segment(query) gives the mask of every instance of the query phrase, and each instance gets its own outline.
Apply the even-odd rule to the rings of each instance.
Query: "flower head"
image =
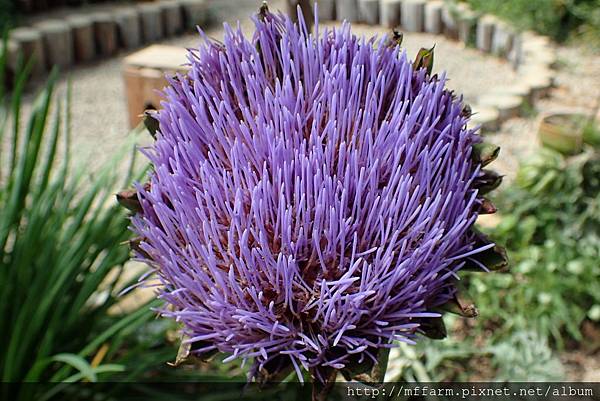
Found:
[[[134,230],[142,237],[139,255],[155,268],[164,287],[160,295],[169,306],[162,313],[180,321],[195,354],[216,351],[232,354],[230,358],[255,359],[252,376],[264,376],[288,369],[306,369],[323,381],[329,372],[376,364],[380,350],[392,347],[395,340],[412,342],[419,332],[434,334],[439,322],[438,308],[454,298],[457,270],[474,262],[472,256],[494,245],[483,245],[471,230],[481,204],[477,187],[487,180],[471,147],[480,140],[474,130],[467,129],[462,101],[445,88],[445,77],[434,77],[408,60],[404,51],[385,38],[366,40],[351,35],[349,24],[313,35],[283,16],[262,12],[255,20],[256,30],[251,41],[227,26],[223,43],[209,40],[189,55],[191,68],[188,74],[171,80],[158,119],[160,126],[156,142],[147,153],[153,166],[149,185],[138,188],[141,211],[133,217]]]

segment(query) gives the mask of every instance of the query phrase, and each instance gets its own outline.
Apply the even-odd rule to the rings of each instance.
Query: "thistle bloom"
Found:
[[[473,257],[494,245],[482,245],[471,230],[483,202],[478,197],[478,186],[487,183],[479,160],[473,157],[473,145],[480,141],[475,131],[466,128],[467,118],[461,100],[445,89],[445,78],[434,76],[407,60],[406,54],[386,38],[366,40],[352,36],[349,25],[309,35],[302,20],[296,26],[286,17],[266,12],[255,18],[256,31],[251,41],[227,26],[223,43],[206,39],[202,47],[189,53],[190,72],[171,80],[158,119],[160,126],[155,144],[146,152],[153,166],[149,185],[137,187],[141,211],[133,217],[134,230],[143,238],[137,255],[153,266],[163,284],[160,296],[169,305],[161,313],[180,321],[194,353],[222,352],[232,354],[226,359],[254,359],[251,376],[272,375],[288,367],[301,375],[302,367],[324,382],[330,372],[375,364],[381,350],[391,348],[394,340],[412,342],[420,331],[426,333],[440,315],[435,311],[454,297],[458,269],[474,262]]]

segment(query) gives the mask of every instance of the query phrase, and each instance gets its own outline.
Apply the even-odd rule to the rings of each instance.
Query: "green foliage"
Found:
[[[558,359],[554,356],[545,338],[540,336],[538,332],[519,331],[489,348],[494,366],[497,370],[495,379],[502,381],[524,382],[539,381],[560,381],[564,380],[564,374],[562,365]]]
[[[478,10],[495,14],[509,21],[520,28],[534,30],[550,36],[559,41],[563,41],[573,34],[584,34],[600,42],[600,0],[470,0],[466,0],[472,7]]]
[[[456,315],[446,315],[443,320],[451,333],[446,339],[433,341],[421,341],[414,345],[400,343],[398,348],[391,351],[386,381],[429,382],[462,381],[468,381],[472,379],[472,372],[465,368],[470,360],[479,356],[488,357],[488,350],[474,344],[474,337],[459,338],[464,334],[455,329],[462,318]]]
[[[600,0],[570,0],[567,2],[569,5],[569,9],[576,19],[583,22],[578,28],[578,32],[584,39],[588,39],[594,41],[596,45],[600,45]]]
[[[3,31],[10,27],[14,24],[14,20],[16,12],[15,1],[13,0],[0,0],[0,31]]]
[[[0,374],[3,381],[13,382],[32,381],[64,381],[141,380],[173,358],[177,349],[164,343],[165,321],[156,322],[151,308],[157,303],[146,304],[126,314],[110,312],[119,300],[118,291],[125,286],[135,283],[138,277],[124,274],[124,265],[129,257],[129,250],[123,243],[129,236],[127,216],[113,199],[115,189],[125,184],[115,174],[115,167],[127,152],[122,152],[110,165],[93,178],[79,172],[73,175],[69,166],[69,140],[68,95],[65,103],[53,97],[56,75],[52,74],[27,117],[21,110],[24,85],[27,81],[29,67],[25,67],[16,79],[13,92],[9,94],[0,86],[0,142],[3,146],[0,155],[0,296]],[[36,392],[42,387],[23,385],[19,391],[10,395],[11,399],[44,399],[59,391],[61,387],[49,388],[45,395]],[[0,79],[3,75],[6,56],[0,56]],[[119,385],[104,388],[108,394],[118,390]],[[133,162],[125,182],[132,181]]]
[[[501,222],[493,233],[493,237],[507,245],[513,266],[510,274],[489,275],[485,277],[471,277],[471,287],[476,291],[482,319],[498,326],[495,334],[511,332],[519,328],[533,328],[544,336],[551,336],[559,347],[563,347],[565,336],[581,341],[580,324],[600,303],[600,230],[600,189],[598,174],[600,170],[600,157],[590,151],[574,158],[564,159],[560,154],[545,149],[521,167],[518,173],[515,186],[505,191],[498,201],[500,210],[506,210]]]
[[[434,368],[426,366],[425,353],[419,345],[415,346],[402,343],[398,343],[398,348],[394,348],[390,352],[386,375],[385,377],[386,381],[392,381],[425,382],[432,381],[432,374],[434,374]],[[436,341],[432,343],[438,343]]]
[[[424,341],[414,346],[401,344],[399,349],[392,352],[388,371],[391,375],[385,376],[388,381],[433,382],[483,380],[516,381],[564,381],[564,368],[548,343],[547,339],[537,332],[532,330],[519,329],[505,335],[489,337],[482,343],[483,337],[476,340],[471,333],[455,332],[443,341]],[[466,334],[466,338],[456,338]]]
[[[583,128],[582,136],[584,142],[592,146],[596,147],[600,146],[600,127],[593,122],[586,124]]]
[[[600,154],[590,149],[578,156],[567,158],[556,152],[542,148],[537,154],[521,165],[514,184],[505,188],[494,202],[503,213],[500,224],[490,232],[492,238],[500,243],[506,244],[511,264],[510,272],[485,274],[474,272],[464,276],[466,290],[477,305],[480,314],[472,325],[455,318],[445,320],[451,335],[444,341],[424,342],[413,349],[394,353],[389,368],[395,379],[414,380],[470,380],[482,361],[490,364],[478,375],[485,379],[517,381],[547,381],[564,380],[564,372],[560,362],[554,355],[553,348],[563,349],[568,340],[585,341],[581,334],[581,325],[585,319],[600,323],[600,179]]]

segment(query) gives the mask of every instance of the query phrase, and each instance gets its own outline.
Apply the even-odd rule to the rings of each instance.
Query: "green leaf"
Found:
[[[472,158],[476,163],[480,163],[483,168],[488,165],[495,160],[496,160],[500,152],[500,147],[492,144],[486,143],[480,143],[472,145]]]
[[[380,348],[377,357],[377,361],[372,368],[370,378],[375,382],[384,382],[385,374],[387,369],[390,351],[390,348]]]
[[[484,195],[490,192],[499,187],[503,180],[503,176],[500,175],[494,171],[484,169],[480,171],[482,173],[475,181],[474,185],[479,191],[479,195]]]
[[[147,110],[145,111],[144,112],[143,119],[143,123],[146,128],[152,137],[152,138],[156,139],[156,135],[159,129],[159,122],[157,118],[156,117],[156,111],[151,110]]]
[[[450,301],[445,304],[441,306],[440,310],[448,312],[462,316],[462,317],[471,318],[477,317],[479,313],[475,305],[470,301],[463,299],[459,294],[455,294]]]
[[[0,335],[0,370],[4,381],[95,380],[94,374],[114,375],[125,369],[123,376],[135,382],[151,370],[158,370],[175,354],[175,348],[161,337],[165,332],[157,333],[152,347],[143,347],[137,335],[155,316],[149,307],[160,305],[159,301],[142,306],[128,315],[109,314],[108,310],[118,301],[115,286],[124,280],[122,266],[128,259],[128,250],[121,244],[130,238],[126,213],[111,203],[117,176],[115,166],[119,166],[137,138],[137,134],[131,135],[127,147],[116,153],[108,165],[92,178],[80,167],[71,168],[69,154],[70,82],[64,108],[52,92],[57,75],[52,74],[48,83],[39,93],[29,113],[22,105],[28,67],[18,72],[12,93],[1,92],[0,113],[0,134],[7,149],[9,160],[2,160],[2,165],[9,166],[0,183],[0,321],[4,322]],[[105,365],[90,367],[86,360],[105,343],[110,349],[104,357]],[[24,386],[14,398],[23,400],[40,399],[42,387]],[[128,186],[132,177],[140,177],[144,170],[137,168],[132,160],[126,180]],[[56,163],[57,148],[62,140],[65,148],[62,163]],[[2,72],[4,56],[0,56],[0,76]]]
[[[447,331],[442,317],[431,317],[427,318],[423,318],[419,320],[420,325],[419,330],[427,337],[433,339],[439,340],[443,339],[447,337]]]
[[[77,370],[82,377],[92,382],[97,382],[97,377],[95,372],[91,365],[83,358],[79,356],[74,354],[62,353],[63,354],[58,354],[52,357],[52,361],[65,363],[71,366]],[[66,378],[65,381],[69,381]]]
[[[416,58],[413,64],[414,69],[417,70],[424,68],[426,69],[428,75],[431,75],[433,68],[434,57],[434,53],[435,45],[429,49],[422,48],[418,51]]]

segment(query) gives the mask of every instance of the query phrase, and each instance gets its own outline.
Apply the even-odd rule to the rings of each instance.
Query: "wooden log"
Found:
[[[358,0],[336,0],[336,14],[337,20],[341,21],[345,20],[352,23],[359,21],[358,4]]]
[[[511,29],[507,24],[502,21],[496,21],[492,41],[492,47],[491,52],[495,55],[501,57],[506,57],[511,49],[513,36],[514,36]]]
[[[369,25],[379,25],[379,0],[358,0],[359,14],[359,20]]]
[[[478,100],[478,104],[482,106],[495,107],[499,113],[499,118],[501,122],[518,116],[521,108],[524,103],[525,99],[519,96],[505,93],[495,93],[491,92],[481,96]]]
[[[444,27],[444,36],[449,37],[447,38],[458,40],[458,19],[462,12],[464,8],[461,3],[457,4],[445,2],[442,9],[442,19]]]
[[[524,77],[524,82],[531,87],[531,95],[534,101],[548,96],[550,93],[553,85],[552,78],[546,76],[528,75]]]
[[[10,31],[10,38],[16,45],[18,49],[18,53],[22,56],[24,62],[32,62],[32,67],[31,74],[33,78],[41,77],[46,71],[46,65],[44,48],[42,34],[37,29],[31,28],[24,27],[20,28],[17,28]]]
[[[63,21],[59,20],[48,19],[35,25],[42,35],[45,52],[47,68],[50,69],[55,65],[61,67],[62,69],[70,67],[73,63],[73,40],[70,26]]]
[[[180,0],[180,3],[183,9],[184,16],[185,28],[189,30],[195,30],[197,26],[203,27],[208,21],[207,5],[204,0]]]
[[[145,103],[142,96],[143,90],[143,81],[139,73],[139,68],[128,66],[123,67],[123,75],[128,114],[129,124],[130,128],[134,128],[141,120],[141,115],[145,109]]]
[[[142,98],[144,101],[144,109],[153,109],[158,110],[164,97],[161,92],[168,84],[165,71],[152,68],[141,68],[138,72],[142,81]]]
[[[423,32],[424,28],[425,0],[405,0],[402,2],[401,19],[401,23],[403,29],[409,32]]]
[[[155,42],[163,38],[164,34],[162,13],[161,8],[158,4],[152,3],[138,5],[138,11],[141,19],[142,35],[144,42],[149,43]]]
[[[180,34],[184,30],[183,15],[181,4],[179,2],[171,0],[164,0],[159,3],[161,9],[165,36],[169,37]]]
[[[161,95],[155,91],[162,89],[166,84],[165,74],[173,75],[179,72],[183,73],[188,70],[186,49],[177,47],[160,45],[154,45],[138,51],[126,57],[123,63],[123,75],[125,86],[130,127],[135,127],[141,120],[142,113],[148,108],[160,108]]]
[[[531,86],[524,81],[516,80],[516,83],[507,85],[503,85],[493,90],[494,93],[499,93],[512,95],[522,97],[525,103],[531,105],[533,101],[532,90]]]
[[[523,39],[520,34],[516,34],[513,38],[511,49],[507,57],[514,69],[518,69],[522,62],[524,54],[523,49]]]
[[[140,16],[137,9],[133,7],[128,7],[124,8],[120,8],[114,12],[114,16],[117,28],[119,45],[125,49],[133,49],[139,47],[143,43],[142,36]]]
[[[319,21],[331,21],[335,20],[336,16],[335,11],[335,0],[320,0],[316,3],[318,3],[318,11]]]
[[[532,101],[545,97],[549,94],[551,89],[554,84],[555,74],[551,69],[537,66],[522,65],[518,70],[519,82],[531,88],[531,97]]]
[[[67,23],[70,25],[73,37],[73,47],[74,59],[76,63],[88,62],[94,59],[96,55],[96,50],[93,23],[91,19],[84,15],[72,15],[67,17]]]
[[[90,16],[93,22],[97,50],[99,55],[104,56],[110,56],[115,54],[118,50],[117,31],[115,20],[111,14],[104,12],[97,12]]]
[[[500,122],[500,114],[497,108],[488,106],[472,105],[472,110],[473,114],[469,120],[467,125],[469,129],[480,127],[482,133],[495,131],[498,130]]]
[[[479,50],[490,53],[492,48],[492,43],[495,25],[496,21],[495,18],[489,15],[485,15],[479,19],[477,24],[476,41],[476,46]]]
[[[428,1],[425,7],[425,31],[432,34],[441,34],[443,31],[442,15],[443,1],[440,0]]]
[[[399,26],[401,22],[401,12],[402,0],[381,0],[380,5],[380,21],[383,26],[387,28],[395,28]]]
[[[476,47],[476,40],[477,18],[474,12],[470,10],[465,10],[462,15],[458,19],[458,32],[459,40],[467,46],[472,47]]]

